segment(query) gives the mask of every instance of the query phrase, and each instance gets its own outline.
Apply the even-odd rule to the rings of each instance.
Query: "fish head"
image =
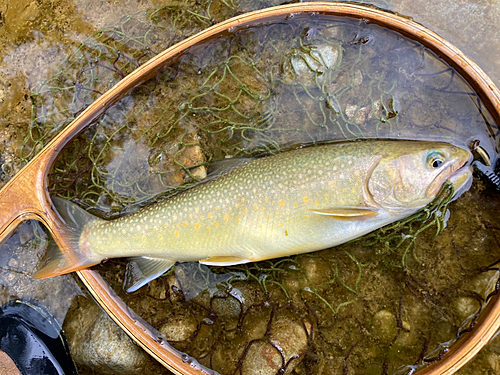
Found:
[[[471,151],[446,143],[430,142],[401,142],[401,145],[394,144],[393,148],[382,153],[378,163],[369,177],[367,185],[368,194],[379,207],[396,210],[407,209],[418,209],[432,202],[446,181],[453,182],[455,189],[455,193],[464,191],[466,187],[470,187],[472,176],[472,170],[469,163],[472,158]]]

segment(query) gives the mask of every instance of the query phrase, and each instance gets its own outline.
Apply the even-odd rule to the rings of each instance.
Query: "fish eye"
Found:
[[[426,162],[429,167],[434,168],[438,168],[442,166],[445,160],[445,156],[442,152],[434,150],[430,152],[429,152],[426,158]]]

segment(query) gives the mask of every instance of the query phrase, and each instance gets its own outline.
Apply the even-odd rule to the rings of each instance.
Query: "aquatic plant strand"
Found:
[[[433,103],[459,103],[460,77],[446,69],[431,70],[433,58],[423,47],[393,34],[387,43],[379,43],[388,32],[357,22],[327,22],[291,21],[240,30],[192,50],[112,108],[69,146],[58,160],[50,177],[50,193],[75,201],[94,213],[110,219],[127,213],[147,203],[175,194],[206,177],[206,167],[212,160],[273,154],[305,144],[365,138],[427,137],[431,128],[437,136],[463,135],[484,113],[474,116],[458,113],[454,128],[447,123],[446,111]],[[401,366],[438,360],[443,349],[438,345],[451,339],[443,333],[457,328],[441,319],[452,314],[453,323],[460,320],[446,309],[456,299],[472,295],[462,285],[488,270],[468,270],[459,281],[448,274],[435,276],[441,261],[438,255],[421,249],[444,229],[453,191],[446,185],[435,202],[410,218],[335,249],[288,258],[224,268],[182,264],[133,294],[126,294],[121,287],[126,261],[112,260],[98,269],[127,304],[164,335],[172,345],[222,374],[242,374],[247,363],[264,352],[276,353],[276,373],[282,374],[292,367],[297,374],[319,374],[331,368],[340,373],[394,373]],[[244,10],[237,2],[225,0],[216,2],[175,2],[165,8],[148,10],[123,18],[117,25],[103,29],[77,47],[56,73],[32,94],[32,124],[20,153],[26,162],[62,128],[117,81],[158,52],[215,22]],[[276,345],[276,335],[291,335],[303,345],[290,356]],[[172,322],[181,322],[186,336],[168,336]],[[467,268],[467,254],[460,253],[459,266]],[[389,329],[386,337],[376,330],[377,323]],[[405,96],[409,87],[414,88],[415,96]],[[274,5],[261,0],[257,6]],[[411,311],[426,311],[414,316]]]

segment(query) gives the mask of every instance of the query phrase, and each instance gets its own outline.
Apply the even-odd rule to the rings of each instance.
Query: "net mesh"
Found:
[[[114,218],[156,200],[159,194],[174,194],[207,177],[207,163],[224,158],[276,154],[296,145],[365,138],[418,137],[466,139],[479,133],[494,135],[497,131],[476,94],[449,68],[420,45],[376,26],[341,19],[326,22],[316,15],[315,19],[293,19],[237,31],[186,51],[179,61],[158,72],[154,79],[136,88],[63,151],[50,177],[50,193],[75,201],[102,217]],[[132,309],[163,334],[172,345],[222,374],[247,374],[260,368],[266,374],[390,373],[406,373],[414,367],[439,359],[456,336],[472,325],[492,288],[487,285],[495,270],[495,252],[485,250],[499,245],[489,231],[476,254],[463,239],[436,235],[444,229],[452,190],[447,184],[436,202],[411,218],[383,229],[367,237],[332,250],[223,269],[183,263],[131,296],[121,290],[126,263],[120,260],[110,261],[99,269]],[[61,66],[61,70],[32,94],[33,122],[20,154],[27,161],[88,105],[127,74],[156,53],[187,36],[246,7],[225,1],[196,4],[181,3],[135,14],[87,39]],[[482,219],[477,219],[476,231],[483,234]],[[471,222],[463,219],[460,225],[470,224],[463,232],[471,232]],[[467,204],[479,205],[471,196]]]

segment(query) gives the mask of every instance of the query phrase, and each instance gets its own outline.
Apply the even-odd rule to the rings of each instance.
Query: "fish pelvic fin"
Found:
[[[322,215],[331,217],[336,219],[343,220],[353,220],[366,218],[377,215],[380,209],[369,207],[364,207],[342,206],[333,207],[322,209],[310,209],[310,211],[318,215]]]
[[[86,224],[90,222],[100,220],[75,204],[67,200],[57,197],[53,197],[52,201],[57,211],[66,225],[62,230],[69,248],[62,251],[55,242],[54,240],[51,241],[43,258],[39,264],[38,269],[32,277],[36,279],[42,279],[65,274],[87,268],[99,263],[102,259],[89,256],[79,248],[80,237]]]
[[[129,293],[133,292],[155,279],[170,269],[175,263],[175,261],[167,259],[148,257],[130,257],[128,265],[127,263],[124,285],[125,291]]]

